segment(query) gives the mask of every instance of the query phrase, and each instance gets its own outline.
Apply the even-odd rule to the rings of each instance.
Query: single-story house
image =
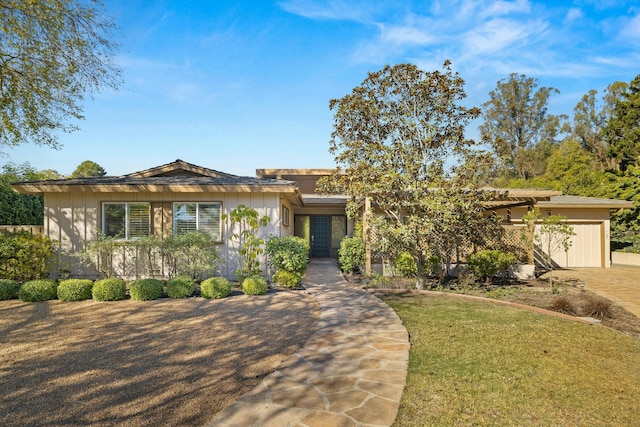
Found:
[[[227,214],[240,205],[248,206],[271,218],[268,226],[261,230],[262,237],[296,235],[305,238],[310,244],[310,257],[336,257],[342,238],[353,231],[353,223],[345,214],[347,195],[322,195],[315,192],[316,180],[331,173],[331,169],[258,169],[255,177],[242,177],[199,166],[181,160],[122,176],[80,178],[19,182],[11,185],[18,192],[44,196],[44,235],[58,241],[66,252],[72,253],[79,250],[85,242],[96,238],[98,233],[130,239],[149,234],[167,236],[187,230],[209,231],[218,243],[222,262],[220,274],[233,279],[237,263],[237,246],[228,238],[234,231],[222,219],[222,214]],[[579,267],[585,266],[610,267],[609,224],[610,211],[634,206],[629,202],[568,196],[564,196],[559,192],[536,190],[506,190],[503,198],[487,208],[502,216],[506,225],[523,226],[522,219],[529,206],[537,205],[543,213],[565,214],[576,230],[569,256],[555,260],[560,266]],[[77,261],[71,260],[71,275],[88,276],[95,274]]]

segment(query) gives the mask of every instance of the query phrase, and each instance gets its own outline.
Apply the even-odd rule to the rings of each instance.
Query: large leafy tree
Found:
[[[565,117],[548,114],[548,105],[550,96],[560,92],[552,87],[540,87],[537,79],[514,73],[498,82],[496,88],[490,92],[490,100],[482,105],[484,122],[479,128],[482,140],[493,148],[500,172],[504,177],[526,179],[536,176],[544,172],[544,161],[549,155],[558,135],[561,133]]]
[[[100,177],[106,175],[106,172],[103,167],[96,163],[90,160],[84,161],[74,170],[70,176],[70,178],[95,177]]]
[[[586,94],[582,98],[574,109],[572,133],[581,143],[584,148],[593,154],[601,168],[613,169],[617,167],[616,161],[609,156],[609,142],[605,137],[604,130],[620,97],[626,90],[628,86],[625,82],[614,82],[607,87],[601,99],[597,100],[597,91],[592,89]]]
[[[465,96],[464,82],[446,60],[441,71],[425,72],[410,64],[387,66],[380,71],[369,73],[366,79],[349,94],[330,101],[330,109],[334,110],[334,124],[330,149],[338,166],[333,175],[319,182],[320,189],[326,192],[340,192],[354,196],[347,209],[352,217],[366,197],[370,197],[376,210],[384,214],[371,219],[372,233],[379,244],[378,249],[392,248],[409,252],[418,265],[418,286],[422,287],[425,281],[423,266],[427,265],[429,256],[437,255],[446,263],[453,256],[455,244],[472,244],[484,238],[486,234],[477,230],[494,223],[483,216],[483,193],[477,189],[473,171],[468,162],[476,158],[472,153],[474,142],[464,138],[464,127],[479,115],[480,110],[460,105]],[[462,166],[449,167],[455,159]]]
[[[630,165],[639,166],[640,148],[640,74],[631,81],[626,90],[622,92],[613,109],[611,116],[608,121],[604,130],[605,140],[608,144],[609,149],[608,154],[618,166],[619,169],[623,171]]]
[[[42,225],[44,212],[43,197],[18,193],[11,188],[10,183],[19,181],[28,180],[55,179],[63,177],[54,170],[37,171],[28,163],[18,165],[11,163],[4,165],[0,174],[0,224],[5,225]]]
[[[94,0],[2,0],[0,4],[0,145],[10,146],[29,143],[55,147],[59,145],[57,131],[69,132],[78,129],[73,120],[82,119],[82,103],[84,95],[106,87],[117,87],[119,83],[119,71],[112,62],[115,45],[112,36],[115,24],[103,15],[101,2]]]

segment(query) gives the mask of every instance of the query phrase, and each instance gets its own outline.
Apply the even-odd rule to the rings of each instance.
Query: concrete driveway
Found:
[[[581,280],[585,283],[585,289],[600,295],[618,304],[636,316],[640,318],[640,267],[635,267],[614,265],[610,268],[576,268],[553,271],[552,276],[562,278],[573,278]],[[542,276],[548,278],[548,273]]]

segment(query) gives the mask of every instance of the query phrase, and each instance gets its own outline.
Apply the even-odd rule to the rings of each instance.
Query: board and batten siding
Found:
[[[281,222],[282,205],[279,193],[172,193],[168,192],[156,193],[111,193],[66,192],[62,193],[46,193],[44,199],[45,204],[44,235],[59,242],[64,253],[71,254],[81,249],[84,242],[95,239],[102,227],[102,204],[106,202],[150,202],[151,232],[156,235],[169,236],[173,233],[172,211],[174,202],[222,202],[222,214],[227,214],[240,205],[244,205],[256,209],[261,216],[267,215],[271,218],[268,226],[260,230],[260,237],[266,239],[270,236],[280,236],[283,229]],[[238,265],[238,244],[228,238],[239,229],[223,222],[222,227],[222,241],[217,246],[221,261],[219,268],[219,275],[235,280],[235,271]],[[68,263],[73,277],[95,277],[97,273],[82,265],[77,257],[65,256],[63,261]],[[293,228],[292,217],[294,209],[290,209],[290,228]]]

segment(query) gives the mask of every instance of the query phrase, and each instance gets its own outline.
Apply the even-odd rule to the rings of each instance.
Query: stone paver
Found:
[[[390,426],[395,419],[406,380],[409,351],[408,334],[395,312],[375,296],[344,281],[334,260],[312,260],[304,281],[305,288],[316,297],[321,306],[321,314],[316,330],[304,346],[281,365],[276,371],[264,378],[258,386],[219,413],[207,426],[242,427],[272,426],[321,427],[352,426],[357,427]]]
[[[615,265],[610,268],[576,268],[552,271],[554,277],[570,279],[571,278],[580,280],[585,283],[585,289],[600,295],[618,304],[636,316],[640,318],[640,268]],[[548,273],[542,276],[548,278]]]

